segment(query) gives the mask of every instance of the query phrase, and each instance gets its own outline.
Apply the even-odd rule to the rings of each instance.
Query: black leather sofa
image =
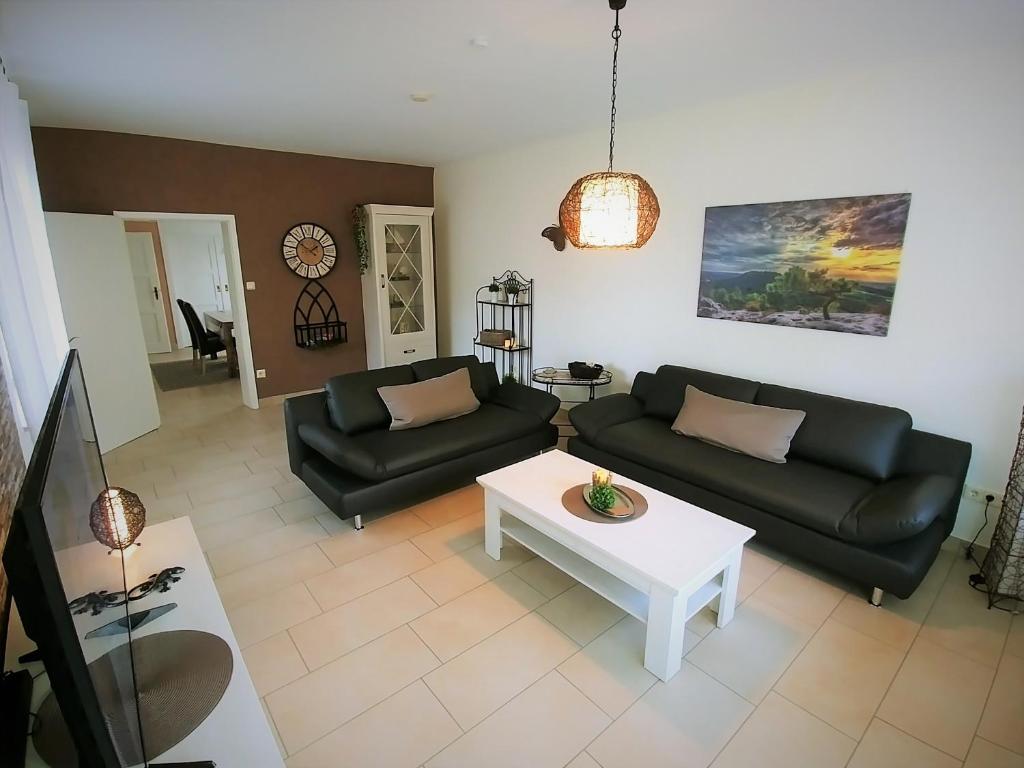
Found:
[[[494,363],[481,363],[474,355],[443,358],[335,376],[326,382],[324,391],[287,399],[284,408],[290,469],[341,519],[355,518],[355,526],[360,529],[362,513],[392,511],[472,482],[477,476],[543,451],[557,443],[557,428],[549,422],[561,403],[551,394],[516,383],[499,383]],[[413,429],[389,432],[390,414],[377,393],[377,387],[406,384],[440,376],[464,367],[469,369],[472,387],[481,407],[467,415]]]
[[[655,374],[639,372],[629,394],[615,394],[572,408],[570,418],[579,435],[569,439],[569,452],[757,530],[758,540],[834,571],[873,589],[872,602],[878,604],[884,591],[908,598],[921,582],[953,526],[971,454],[969,443],[913,429],[911,416],[902,410],[665,364]],[[792,440],[786,464],[773,464],[677,434],[669,429],[682,404],[687,383],[713,395],[768,406],[806,411],[807,416]]]

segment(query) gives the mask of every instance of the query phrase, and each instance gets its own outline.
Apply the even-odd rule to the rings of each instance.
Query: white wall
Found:
[[[230,308],[230,303],[224,306],[226,298],[216,291],[216,284],[225,285],[227,281],[224,245],[220,221],[178,219],[159,221],[159,227],[174,321],[178,347],[190,347],[190,336],[182,314],[176,303],[177,298],[192,304],[201,321],[205,311]]]
[[[674,363],[902,407],[912,414],[917,427],[971,441],[975,449],[968,483],[1002,493],[1024,400],[1024,252],[1018,235],[1024,210],[1024,52],[979,39],[963,59],[939,49],[934,58],[732,100],[634,122],[620,119],[616,139],[617,166],[644,174],[660,198],[662,212],[657,231],[646,247],[636,252],[556,252],[538,233],[556,220],[559,201],[577,176],[603,168],[607,138],[601,130],[521,147],[440,167],[435,172],[441,353],[469,353],[474,332],[473,290],[509,266],[537,279],[534,365],[562,365],[573,359],[597,359],[613,368],[617,389],[627,389],[636,372]],[[888,338],[881,338],[702,319],[695,316],[705,206],[898,192],[914,194]],[[980,505],[964,501],[956,535],[971,538],[980,521]],[[619,115],[628,116],[629,79],[622,79]]]

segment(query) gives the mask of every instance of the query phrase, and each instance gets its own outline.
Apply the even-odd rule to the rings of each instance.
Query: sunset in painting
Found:
[[[910,203],[910,193],[715,207],[706,210],[698,316],[713,318],[881,336],[887,335]]]

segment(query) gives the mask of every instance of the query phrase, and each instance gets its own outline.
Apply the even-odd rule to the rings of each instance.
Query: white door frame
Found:
[[[228,279],[232,301],[232,311],[234,318],[234,334],[237,352],[243,404],[252,409],[259,409],[259,403],[245,298],[245,287],[242,273],[235,218],[233,214],[193,213],[172,213],[121,211],[114,211],[113,215],[124,220],[211,220],[221,222],[228,267]]]

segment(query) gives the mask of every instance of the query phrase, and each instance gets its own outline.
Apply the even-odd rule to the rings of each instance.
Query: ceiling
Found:
[[[10,76],[28,101],[33,124],[133,132],[258,147],[431,165],[547,136],[601,127],[607,120],[613,14],[603,0],[0,0],[0,49]],[[619,114],[623,120],[810,79],[857,67],[884,67],[902,59],[965,48],[977,34],[1000,34],[1000,13],[1012,13],[1013,0],[632,0],[622,13]],[[427,104],[410,101],[413,91],[435,94]],[[478,36],[486,37],[486,48],[470,44]]]

